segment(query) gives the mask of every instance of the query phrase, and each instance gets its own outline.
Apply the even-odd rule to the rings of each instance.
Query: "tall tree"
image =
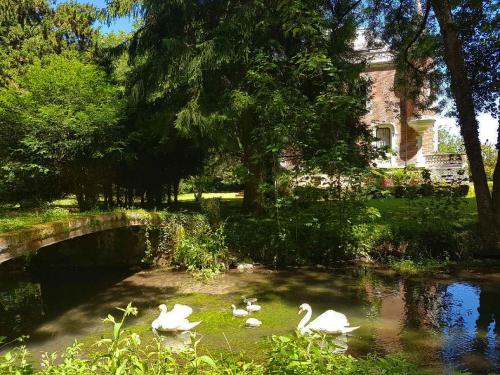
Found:
[[[95,41],[98,35],[98,30],[93,27],[93,23],[102,16],[95,6],[88,4],[82,4],[72,1],[60,4],[54,8],[48,0],[0,0],[0,86],[5,86],[19,74],[23,74],[24,68],[37,59],[49,54],[58,53],[69,50],[85,51],[91,57],[94,53]]]
[[[329,2],[284,0],[199,2],[145,0],[142,9],[143,24],[132,40],[130,51],[135,68],[130,92],[140,101],[152,102],[168,98],[175,115],[172,125],[186,134],[196,130],[221,143],[238,146],[242,162],[246,169],[244,206],[248,211],[261,212],[266,196],[264,187],[273,185],[280,154],[287,147],[300,149],[303,158],[318,157],[317,153],[341,144],[346,152],[346,160],[366,161],[363,148],[359,146],[368,134],[358,120],[365,109],[366,83],[360,77],[362,64],[355,62],[350,48],[355,29],[354,20],[348,16],[350,1]]]
[[[487,246],[491,248],[500,248],[500,164],[496,164],[493,182],[493,193],[489,191],[482,155],[476,116],[478,111],[485,110],[498,118],[498,76],[500,61],[497,53],[491,53],[499,48],[498,15],[498,11],[491,2],[484,0],[463,0],[451,2],[450,0],[427,0],[422,8],[424,12],[419,12],[420,0],[400,0],[395,2],[384,0],[371,0],[372,24],[381,29],[386,41],[391,44],[404,77],[414,89],[413,98],[421,97],[421,90],[426,80],[439,77],[439,71],[444,71],[456,109],[459,124],[471,170],[471,174],[475,189],[479,221],[483,237]],[[500,153],[500,136],[496,151]]]

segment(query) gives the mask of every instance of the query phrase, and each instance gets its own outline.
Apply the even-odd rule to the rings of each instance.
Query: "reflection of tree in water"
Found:
[[[29,323],[38,318],[43,314],[42,305],[40,285],[29,282],[18,282],[14,287],[10,287],[5,291],[0,291],[0,336],[6,336],[9,338],[14,338],[19,335],[25,333],[28,328]]]
[[[487,358],[492,362],[492,371],[500,372],[500,322],[496,320],[500,317],[500,299],[498,296],[498,287],[491,284],[484,285],[481,285],[479,311],[479,318],[477,322],[478,337],[475,343],[475,349],[486,354]]]
[[[443,304],[443,291],[445,287],[443,285],[433,281],[421,281],[405,280],[404,285],[404,295],[406,311],[406,327],[413,329],[421,329],[429,331],[439,330],[440,326],[440,314]]]
[[[454,283],[447,287],[444,297],[447,303],[442,315],[443,333],[442,354],[444,361],[451,366],[475,372],[486,371],[498,371],[500,367],[500,350],[498,344],[498,328],[495,321],[495,312],[500,311],[499,306],[498,291],[492,286],[484,285],[480,287],[466,283]]]
[[[371,272],[359,276],[358,282],[359,288],[359,292],[358,296],[361,300],[365,301],[364,308],[365,312],[365,316],[370,319],[376,319],[380,315],[380,311],[382,304],[382,292],[384,288],[382,281]]]

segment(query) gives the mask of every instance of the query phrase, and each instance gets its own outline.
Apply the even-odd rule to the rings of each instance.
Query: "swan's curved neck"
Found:
[[[306,310],[306,314],[299,323],[297,327],[297,329],[302,330],[300,329],[304,328],[311,318],[312,314],[312,309],[309,307],[307,307]]]

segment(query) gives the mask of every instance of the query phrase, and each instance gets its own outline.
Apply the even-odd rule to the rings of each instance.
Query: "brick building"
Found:
[[[368,42],[368,30],[359,29],[354,44],[354,49],[367,60],[367,67],[364,73],[371,81],[371,92],[368,104],[367,113],[362,120],[371,130],[376,140],[376,145],[381,148],[387,149],[386,157],[374,161],[377,168],[403,168],[410,166],[429,169],[434,178],[464,182],[468,179],[465,154],[438,153],[438,122],[440,118],[433,109],[418,110],[411,102],[398,93],[395,89],[396,70],[393,61],[393,57],[387,47],[382,46],[372,47]],[[297,166],[296,156],[286,156],[282,158],[282,166],[288,170]],[[316,178],[327,186],[328,176],[319,173]],[[306,175],[301,183],[306,184],[315,176]]]
[[[430,109],[422,112],[417,110],[410,101],[404,98],[395,91],[395,68],[392,61],[392,57],[387,48],[381,47],[372,48],[368,47],[366,34],[368,30],[358,30],[355,46],[356,50],[367,59],[367,69],[364,74],[372,81],[370,100],[367,113],[362,120],[369,126],[377,140],[377,146],[389,148],[386,160],[376,160],[377,166],[382,168],[401,167],[412,165],[419,167],[428,167],[427,158],[437,152],[438,144],[437,133],[436,114]]]

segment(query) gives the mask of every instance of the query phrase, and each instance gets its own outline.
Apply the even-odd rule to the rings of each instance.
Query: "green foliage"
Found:
[[[260,218],[251,218],[243,216],[233,216],[228,219],[227,230],[230,247],[235,249],[245,256],[270,263],[291,264],[315,263],[328,264],[337,260],[354,258],[367,253],[374,244],[373,232],[367,228],[379,215],[376,209],[366,206],[363,193],[362,175],[353,173],[351,177],[343,176],[331,181],[329,187],[297,187],[288,195],[279,196],[272,210],[272,215]],[[254,233],[261,233],[256,237]]]
[[[23,202],[23,204],[38,204],[60,197],[67,192],[75,192],[81,208],[88,209],[96,203],[96,186],[99,181],[99,169],[103,169],[106,162],[121,150],[118,122],[122,115],[123,104],[118,89],[110,83],[104,72],[98,66],[80,61],[75,55],[55,56],[39,61],[27,68],[27,72],[18,79],[18,87],[11,87],[0,90],[0,135],[2,150],[0,154],[1,167],[0,192],[4,201]]]
[[[441,126],[438,130],[438,141],[439,139],[438,151],[444,153],[465,153],[465,147],[461,136],[453,133],[447,128]]]
[[[482,151],[483,159],[485,170],[488,180],[492,181],[496,165],[498,162],[498,150],[491,144],[487,143],[481,146]]]
[[[202,193],[213,192],[230,192],[242,190],[242,177],[244,170],[239,159],[230,153],[216,153],[212,149],[204,163],[203,168],[200,173],[185,180],[181,184],[181,193],[195,193],[196,200],[200,200]]]
[[[221,145],[223,150],[240,158],[245,169],[245,207],[261,209],[268,197],[258,185],[273,185],[280,153],[291,146],[301,150],[303,159],[310,159],[319,152],[324,156],[333,148],[343,147],[346,162],[361,164],[366,161],[366,146],[361,151],[359,144],[370,145],[365,140],[369,135],[359,119],[364,112],[367,82],[359,75],[364,66],[351,58],[352,49],[351,42],[355,33],[355,20],[343,13],[343,9],[331,8],[322,1],[298,2],[294,1],[222,2],[164,2],[149,0],[143,2],[144,26],[134,35],[130,50],[134,68],[130,87],[137,102],[146,103],[145,108],[153,107],[157,113],[170,113],[168,125],[189,136],[207,135]]]
[[[82,52],[88,57],[92,56],[95,41],[99,32],[93,27],[93,23],[101,16],[96,8],[89,4],[81,4],[75,1],[60,3],[54,8],[49,0],[1,0],[0,8],[0,87],[8,86],[16,81],[17,76],[23,74],[28,66],[38,59],[48,55],[58,54],[64,51],[77,51]]]
[[[110,314],[104,321],[112,326],[112,337],[103,338],[95,342],[90,353],[85,354],[82,344],[75,343],[60,355],[56,353],[45,353],[40,363],[32,362],[30,353],[23,347],[19,347],[0,356],[0,373],[7,375],[21,374],[25,375],[38,374],[133,374],[137,375],[156,374],[246,374],[253,375],[276,374],[321,374],[332,373],[341,375],[354,374],[386,375],[390,374],[407,375],[431,373],[420,369],[400,356],[388,356],[384,357],[370,356],[365,359],[357,359],[347,355],[334,353],[335,346],[327,338],[296,336],[273,336],[269,339],[266,359],[261,364],[243,360],[237,355],[231,354],[223,355],[219,358],[199,353],[198,347],[200,340],[192,336],[192,344],[175,352],[163,344],[161,338],[155,338],[152,343],[145,344],[138,334],[129,332],[124,326],[127,318],[137,315],[137,309],[130,304],[125,309],[118,308],[122,313],[122,318],[117,320]]]
[[[187,270],[196,276],[203,278],[211,278],[225,270],[228,257],[228,250],[225,239],[224,224],[219,222],[215,223],[211,226],[209,221],[205,215],[199,214],[175,213],[164,212],[162,216],[162,221],[160,225],[148,226],[147,231],[147,253],[144,260],[146,263],[165,264],[171,264]],[[156,231],[157,241],[151,238]]]
[[[266,370],[271,374],[288,374],[292,375],[309,374],[335,374],[339,375],[356,374],[362,375],[391,374],[422,374],[429,373],[416,367],[399,356],[388,356],[383,358],[372,356],[365,359],[357,359],[352,356],[334,353],[337,348],[334,341],[327,337],[321,336],[310,337],[298,335],[297,337],[287,336],[272,336],[269,340],[269,346]]]

